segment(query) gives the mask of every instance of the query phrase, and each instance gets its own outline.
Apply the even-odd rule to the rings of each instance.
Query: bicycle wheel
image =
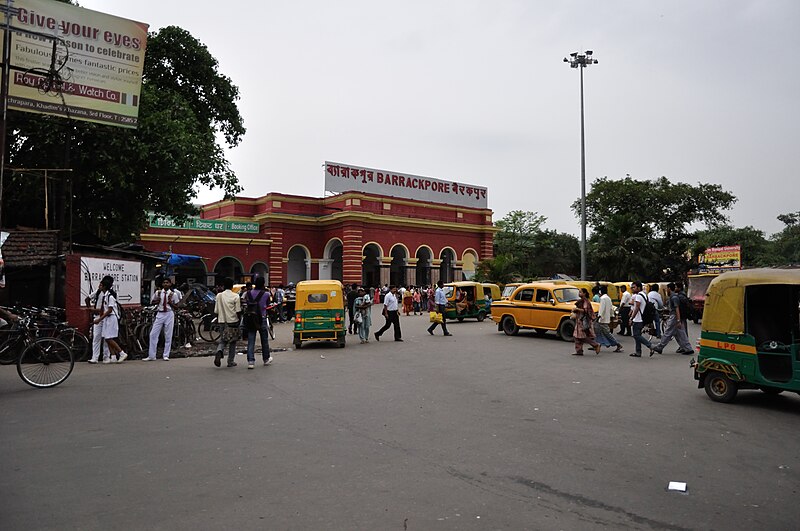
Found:
[[[74,365],[74,359],[73,352],[67,344],[57,339],[48,337],[37,339],[27,347],[17,361],[17,367],[18,373],[22,380],[33,387],[42,388],[53,387],[63,382],[72,372]]]
[[[55,337],[68,345],[72,351],[74,359],[79,362],[85,361],[89,358],[90,350],[89,341],[87,337],[75,329],[64,329]]]
[[[207,314],[202,319],[198,331],[201,338],[205,341],[214,343],[218,341],[220,335],[220,331],[217,319],[216,317],[212,318],[211,314]]]

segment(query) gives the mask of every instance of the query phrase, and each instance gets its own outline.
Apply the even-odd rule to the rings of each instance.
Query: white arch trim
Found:
[[[287,253],[286,258],[289,259],[289,255],[294,248],[297,247],[302,248],[304,251],[306,256],[305,257],[306,261],[311,259],[311,254],[309,248],[302,244],[294,244],[288,249]]]
[[[396,247],[400,247],[404,250],[406,255],[405,258],[407,259],[411,258],[410,252],[409,250],[404,244],[400,243],[396,243],[391,247],[390,251],[389,256],[392,256],[392,252]]]
[[[329,240],[326,245],[323,252],[323,259],[330,259],[333,249],[337,246],[336,243],[343,248],[343,242],[339,237],[334,237]]]

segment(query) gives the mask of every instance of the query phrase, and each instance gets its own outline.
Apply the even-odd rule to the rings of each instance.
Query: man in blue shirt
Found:
[[[443,281],[440,279],[437,283],[437,288],[435,292],[434,299],[437,309],[436,311],[442,315],[442,320],[441,324],[444,336],[451,336],[446,327],[446,308],[447,302],[443,288]],[[430,335],[434,335],[434,331],[439,322],[434,322],[427,330]]]

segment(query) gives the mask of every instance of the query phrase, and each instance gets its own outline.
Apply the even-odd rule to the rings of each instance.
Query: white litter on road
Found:
[[[668,490],[671,491],[686,492],[687,488],[687,483],[683,482],[670,481],[668,486]]]

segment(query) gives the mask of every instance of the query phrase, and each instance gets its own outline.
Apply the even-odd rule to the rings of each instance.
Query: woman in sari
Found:
[[[575,353],[572,355],[583,356],[583,343],[589,343],[598,355],[602,346],[596,341],[593,323],[595,319],[595,314],[591,302],[591,296],[586,288],[581,288],[579,292],[579,298],[576,302],[574,311],[576,315],[576,322],[573,336],[575,345]]]
[[[403,302],[403,311],[406,316],[410,315],[413,310],[413,289],[408,289],[404,291],[402,300]]]

